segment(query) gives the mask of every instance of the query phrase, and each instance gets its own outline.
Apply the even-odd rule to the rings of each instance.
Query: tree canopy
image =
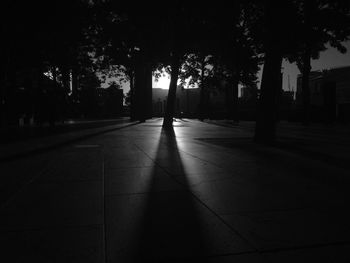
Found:
[[[172,127],[178,79],[198,85],[201,90],[200,114],[203,118],[209,86],[222,80],[227,81],[226,90],[227,118],[238,121],[238,85],[256,87],[259,68],[264,63],[256,130],[256,141],[274,141],[274,126],[276,119],[278,95],[281,89],[281,64],[283,58],[296,62],[303,74],[304,104],[306,108],[309,102],[307,82],[310,69],[310,59],[318,57],[328,44],[342,52],[346,52],[343,42],[349,39],[350,33],[349,2],[345,0],[289,0],[281,2],[269,0],[260,1],[252,0],[221,1],[214,3],[175,0],[168,3],[161,1],[146,2],[139,1],[87,0],[74,0],[72,1],[36,1],[5,1],[5,14],[2,18],[2,34],[5,38],[1,62],[5,69],[1,78],[1,89],[2,111],[6,109],[6,101],[16,74],[24,70],[34,70],[41,79],[44,72],[51,72],[55,87],[62,86],[66,94],[75,103],[79,102],[79,91],[88,86],[99,86],[92,76],[98,72],[103,72],[108,75],[121,74],[125,76],[124,80],[130,82],[131,89],[129,98],[132,116],[142,121],[149,117],[152,83],[153,72],[166,68],[171,76],[164,126]],[[72,83],[72,97],[70,93],[70,78]],[[86,85],[90,80],[94,85]]]

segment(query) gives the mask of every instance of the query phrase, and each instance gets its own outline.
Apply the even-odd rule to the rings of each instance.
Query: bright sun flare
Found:
[[[153,88],[169,89],[170,81],[170,75],[166,73],[163,74],[165,75],[163,75],[156,81],[155,77],[153,77]],[[185,89],[190,88],[198,87],[198,85],[190,86],[189,85],[189,80],[190,80],[189,78],[185,80],[184,87]],[[177,84],[178,85],[180,85],[181,82],[179,78]]]
[[[154,86],[155,88],[168,89],[169,87],[170,81],[170,77],[166,76],[162,76],[157,80],[159,81],[154,81]]]

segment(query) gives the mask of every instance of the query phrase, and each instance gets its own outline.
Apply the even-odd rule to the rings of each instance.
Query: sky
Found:
[[[350,40],[344,44],[347,48],[348,52],[343,55],[334,48],[330,47],[325,51],[320,54],[320,58],[317,60],[312,60],[311,62],[312,70],[319,70],[333,68],[333,67],[350,66]],[[297,75],[300,73],[295,63],[292,64],[284,60],[282,65],[283,79],[283,89],[296,91],[296,85]],[[169,76],[160,78],[158,82],[153,79],[153,88],[168,88],[169,86],[170,80]],[[129,91],[129,84],[127,83],[123,85],[124,94]],[[259,82],[258,86],[260,86],[260,82],[262,73],[262,68],[258,74]],[[288,85],[288,75],[289,79],[290,85]]]

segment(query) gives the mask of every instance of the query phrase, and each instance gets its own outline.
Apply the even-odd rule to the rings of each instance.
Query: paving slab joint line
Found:
[[[248,255],[260,253],[254,250],[246,250],[248,251],[234,252],[230,253],[214,254],[208,256],[208,258],[212,259],[219,258],[234,256],[243,255]]]
[[[87,134],[70,139],[47,146],[43,146],[43,147],[32,150],[24,151],[26,152],[16,153],[8,156],[2,157],[0,157],[0,163],[3,163],[9,161],[16,160],[30,156],[34,154],[38,154],[52,150],[80,141],[96,136],[106,133],[130,127],[141,123],[137,122],[133,123],[123,126],[116,127],[100,131],[94,132],[90,134]]]
[[[120,193],[110,194],[106,194],[107,197],[111,197],[124,196],[132,196],[143,195],[147,195],[151,193],[146,191],[147,192],[142,192],[126,193]],[[183,190],[173,189],[175,190],[166,190],[154,191],[154,193],[170,193],[183,192]]]
[[[18,194],[22,192],[31,184],[36,180],[38,179],[47,172],[47,168],[46,168],[42,170],[35,176],[34,176],[20,187],[8,197],[8,199],[4,201],[4,202],[0,204],[0,210],[1,210],[9,204]]]
[[[105,173],[105,163],[104,147],[103,147],[101,155],[102,153],[102,198],[103,206],[102,204],[103,212],[103,254],[104,262],[106,263],[108,262],[108,258],[107,239],[106,227],[107,227],[106,208],[106,197],[105,190],[106,186]]]
[[[63,183],[61,182],[68,183],[72,183],[72,184],[76,183],[93,182],[99,182],[103,180],[101,179],[78,179],[62,180],[53,180],[47,179],[49,180],[44,180],[36,182],[36,184],[48,184],[53,183],[51,184],[58,183]]]
[[[178,151],[190,156],[194,158],[204,162],[209,163],[209,164],[221,169],[223,169],[223,167],[212,162],[201,158],[202,157],[198,157],[198,156],[187,152],[180,149],[177,149]],[[216,146],[214,145],[210,145],[210,147],[212,146]],[[206,143],[205,145],[209,147]],[[143,152],[146,154],[144,151]]]
[[[10,156],[9,158],[5,157],[6,158],[0,158],[0,163],[16,159],[19,159],[27,156],[30,154],[36,154],[47,151],[55,149],[72,143],[78,141],[86,139],[95,136],[106,133],[116,130],[118,130],[139,124],[140,123],[133,123],[125,126],[119,127],[114,128],[87,135],[77,138],[66,141],[59,144],[37,150],[35,150],[32,152],[28,152],[24,153],[19,156]],[[9,196],[9,198],[2,203],[0,205],[0,209],[2,209],[15,198],[18,194],[22,192],[31,184],[35,181],[39,179],[46,171],[44,168],[42,171],[35,176],[34,176],[13,193]]]
[[[259,248],[257,247],[249,241],[249,239],[242,235],[240,232],[230,225],[213,210],[201,200],[187,187],[181,182],[178,180],[176,178],[157,162],[148,154],[144,151],[135,143],[134,144],[136,148],[137,148],[152,160],[156,166],[157,166],[165,172],[172,179],[177,183],[184,187],[186,191],[188,191],[192,197],[205,207],[207,209],[216,217],[226,226],[232,231],[245,241],[250,247],[254,249],[255,252],[260,252]]]
[[[223,123],[208,121],[204,121],[202,122],[210,125],[220,126],[221,127],[235,129],[239,129],[251,132],[255,131],[254,130],[254,126],[252,127],[242,126],[238,124],[239,125],[235,125],[227,123]]]
[[[28,232],[53,230],[64,230],[82,228],[91,228],[102,227],[102,224],[88,224],[78,225],[72,224],[74,225],[51,225],[36,227],[23,228],[6,230],[0,230],[0,233],[9,233]]]
[[[266,249],[262,249],[258,252],[261,254],[272,253],[289,251],[302,250],[309,249],[313,249],[327,247],[341,246],[346,245],[350,245],[350,240],[348,241],[338,241],[327,243],[319,243],[306,245],[298,246],[285,247],[277,248]]]
[[[199,198],[189,189],[187,189],[194,199],[195,199],[200,203],[206,208],[216,217],[225,225],[235,233],[246,242],[249,246],[253,248],[255,252],[259,252],[260,251],[258,247],[256,247],[253,243],[248,240],[250,239],[247,238],[236,229],[230,225],[218,214],[205,203]],[[168,173],[172,179],[178,183],[178,184],[183,185],[183,183],[178,180],[172,175]]]

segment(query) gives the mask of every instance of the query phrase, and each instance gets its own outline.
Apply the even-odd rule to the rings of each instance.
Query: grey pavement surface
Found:
[[[349,158],[349,138],[346,132],[335,132],[319,129],[317,134],[313,129],[279,127],[279,144],[271,147],[252,144],[252,131],[243,127],[225,127],[192,120],[182,120],[175,122],[174,132],[161,130],[161,119],[154,119],[144,123],[123,127],[79,140],[69,140],[61,147],[0,162],[2,182],[1,192],[0,229],[1,254],[2,262],[264,262],[350,262],[349,165],[340,163]]]
[[[64,121],[56,122],[54,126],[49,125],[49,123],[44,123],[41,125],[32,125],[28,124],[21,126],[10,124],[4,127],[0,127],[0,145],[12,143],[18,141],[22,141],[49,136],[86,129],[96,128],[129,122],[130,117],[120,117],[115,119],[100,119],[96,120],[88,119],[69,119]]]
[[[92,136],[110,131],[116,130],[127,126],[131,126],[136,124],[139,122],[131,122],[124,118],[123,119],[107,121],[89,121],[70,123],[60,126],[73,126],[68,128],[64,131],[60,131],[58,127],[52,128],[54,129],[52,134],[45,134],[45,136],[40,136],[36,135],[31,138],[23,140],[17,140],[6,143],[0,143],[0,162],[4,160],[13,159],[40,151],[44,151],[50,149],[72,142]],[[73,127],[75,126],[79,126],[81,123],[87,126],[98,126],[96,127]],[[59,130],[55,131],[56,128]]]

